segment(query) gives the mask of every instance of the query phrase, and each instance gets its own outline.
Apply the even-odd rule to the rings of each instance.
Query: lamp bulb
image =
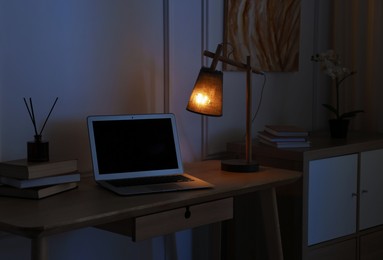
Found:
[[[195,100],[197,104],[201,105],[205,105],[209,103],[209,98],[207,96],[200,93],[196,94]]]

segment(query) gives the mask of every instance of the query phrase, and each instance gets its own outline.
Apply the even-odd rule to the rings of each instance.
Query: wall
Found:
[[[42,122],[56,96],[59,100],[43,134],[50,143],[52,157],[78,157],[81,171],[91,170],[85,117],[92,114],[105,114],[171,112],[176,114],[182,153],[185,161],[198,160],[224,150],[226,142],[243,138],[244,132],[244,74],[240,72],[224,72],[224,116],[220,118],[204,118],[186,111],[185,107],[201,64],[210,65],[211,61],[200,56],[204,49],[214,51],[217,44],[222,42],[223,0],[145,0],[112,0],[108,1],[98,0],[35,0],[0,1],[0,161],[25,157],[26,142],[33,138],[33,128],[22,98],[32,96],[39,122]],[[326,45],[326,37],[318,39],[319,32],[326,31],[326,1],[308,0],[302,2],[301,21],[300,70],[292,73],[268,73],[260,112],[254,123],[254,133],[268,123],[291,123],[314,129],[323,128],[318,95],[325,95],[314,83],[317,68],[310,62],[310,57],[319,48]],[[130,239],[89,228],[51,237],[49,244],[53,246],[50,253],[53,259],[106,259],[105,254],[114,250],[116,254],[113,259],[170,259],[177,253],[180,259],[192,259],[191,231],[184,231],[168,237],[161,237],[141,243],[132,243]],[[11,236],[0,236],[0,258],[13,259],[28,258],[29,240]],[[263,80],[260,76],[253,75],[254,105],[258,104]]]
[[[6,1],[3,5],[2,27],[4,59],[2,63],[4,67],[2,73],[3,91],[1,107],[2,121],[1,149],[3,153],[2,160],[25,157],[25,142],[33,138],[33,127],[22,98],[32,96],[39,130],[55,98],[60,98],[44,131],[43,136],[50,142],[52,156],[78,157],[81,170],[90,170],[90,160],[85,121],[86,116],[93,114],[136,113],[159,112],[163,110],[163,38],[162,3],[154,0],[149,4],[150,8],[138,1],[45,1]]]

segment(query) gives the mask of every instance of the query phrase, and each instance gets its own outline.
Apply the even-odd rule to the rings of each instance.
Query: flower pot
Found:
[[[331,119],[330,121],[329,119],[329,124],[331,136],[333,138],[346,138],[348,133],[349,120],[340,119],[342,120],[336,119]]]

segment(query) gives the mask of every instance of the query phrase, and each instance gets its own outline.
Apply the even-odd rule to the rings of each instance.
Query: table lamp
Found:
[[[193,90],[190,97],[187,107],[187,111],[209,116],[222,116],[223,78],[223,72],[215,70],[218,61],[234,66],[241,69],[246,70],[246,150],[245,159],[239,159],[225,160],[221,161],[221,169],[226,171],[235,172],[254,172],[258,171],[259,167],[258,163],[252,159],[252,139],[251,112],[252,108],[251,79],[251,73],[263,74],[262,72],[252,69],[249,55],[247,58],[247,63],[245,64],[231,60],[226,57],[221,56],[222,44],[218,44],[215,54],[205,50],[203,54],[208,57],[213,58],[210,68],[202,67],[200,71]]]

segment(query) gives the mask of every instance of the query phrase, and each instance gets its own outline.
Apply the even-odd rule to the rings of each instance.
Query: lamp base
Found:
[[[232,172],[257,172],[259,169],[259,164],[255,161],[249,161],[242,159],[233,159],[231,160],[227,160],[221,161],[221,170]]]

